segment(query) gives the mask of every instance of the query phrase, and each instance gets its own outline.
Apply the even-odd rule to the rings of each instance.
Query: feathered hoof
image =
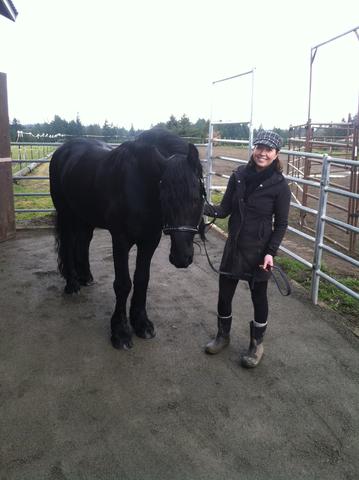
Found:
[[[80,285],[86,287],[92,286],[96,283],[95,282],[94,280],[89,280],[85,281],[80,281]]]
[[[126,339],[111,335],[111,342],[113,347],[118,350],[128,350],[132,348],[133,346],[133,344],[132,339]]]
[[[149,320],[146,313],[142,312],[138,316],[130,315],[130,322],[134,332],[139,338],[146,339],[150,339],[155,337],[155,331],[153,323]]]
[[[76,280],[72,280],[67,282],[65,287],[64,289],[64,293],[67,294],[79,293],[81,286],[80,288],[80,283]]]
[[[145,339],[150,339],[154,338],[156,334],[154,330],[153,325],[152,328],[148,327],[144,329],[135,330],[135,334],[140,338]]]

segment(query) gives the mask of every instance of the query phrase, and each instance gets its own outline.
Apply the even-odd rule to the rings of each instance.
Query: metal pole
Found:
[[[212,82],[213,85],[217,83],[223,82],[229,80],[243,76],[247,75],[253,72],[253,70],[245,72],[232,76],[217,80]]]
[[[249,134],[248,155],[248,161],[250,158],[252,153],[253,137],[253,115],[254,95],[254,76],[255,68],[253,68],[251,72],[252,73],[251,92],[251,109],[250,113]]]
[[[358,106],[356,118],[353,123],[353,128],[352,161],[358,161],[359,128],[359,94],[358,96]],[[348,205],[348,218],[347,223],[348,223],[354,226],[358,226],[359,199],[355,199],[349,198]],[[350,191],[355,193],[359,193],[359,163],[358,166],[351,166],[350,187]],[[353,254],[355,253],[355,247],[357,236],[354,232],[350,232],[349,237],[349,252]]]
[[[248,155],[248,160],[249,160],[252,152],[253,132],[253,116],[254,94],[254,73],[255,69],[253,66],[252,70],[244,72],[240,74],[235,75],[221,79],[212,82],[212,87],[216,84],[237,78],[251,74],[252,75],[251,84],[251,92],[250,115],[250,122],[238,122],[234,121],[230,122],[223,122],[223,124],[236,123],[248,124],[249,128],[249,132]],[[212,112],[212,105],[211,108],[211,125],[219,122],[214,121],[213,123]],[[212,98],[213,96],[213,88],[212,89]]]
[[[213,126],[210,119],[209,128],[208,140],[207,151],[207,169],[206,184],[207,198],[209,203],[211,203],[212,181],[212,176],[213,152]]]
[[[324,155],[323,160],[322,175],[320,185],[320,189],[318,210],[317,219],[315,240],[313,262],[311,289],[311,298],[314,304],[318,304],[318,296],[320,277],[319,273],[321,269],[322,254],[322,250],[321,246],[323,243],[325,227],[325,220],[328,195],[327,187],[329,186],[330,180],[330,163],[328,160],[328,155]]]
[[[310,68],[309,89],[308,114],[308,123],[311,116],[311,97],[312,83],[312,79],[313,69],[312,68],[313,64],[317,51],[318,48],[338,39],[342,37],[351,33],[355,33],[356,36],[359,41],[359,33],[358,35],[359,26],[356,27],[342,34],[336,36],[311,48],[310,57]]]
[[[311,103],[312,85],[313,65],[313,64],[317,50],[316,46],[311,49],[310,56],[310,65],[309,84],[309,91],[308,110],[308,114],[307,118],[308,124],[310,123],[311,115]],[[314,49],[314,54],[313,52]]]
[[[340,38],[351,33],[355,33],[357,37],[358,41],[359,40],[358,29],[359,31],[359,26],[357,26],[352,29],[345,32],[330,39],[319,44],[312,48],[317,48],[327,44]]]
[[[207,151],[206,174],[207,172],[206,179],[206,190],[208,202],[211,203],[212,182],[213,158],[213,137],[214,127],[212,123],[213,119],[213,110],[214,84],[217,82],[212,82],[211,90],[210,95],[211,95],[210,112],[209,128],[208,137]]]

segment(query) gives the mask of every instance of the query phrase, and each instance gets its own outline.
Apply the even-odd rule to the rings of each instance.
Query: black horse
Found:
[[[150,262],[163,232],[171,236],[170,262],[178,268],[187,268],[193,261],[193,238],[198,229],[203,209],[204,193],[201,164],[196,146],[165,130],[155,128],[139,135],[136,140],[126,142],[114,149],[99,141],[86,139],[72,140],[59,147],[53,155],[50,165],[50,189],[53,202],[57,211],[56,230],[59,270],[66,281],[65,292],[70,294],[79,291],[81,285],[91,284],[93,280],[89,263],[89,247],[95,227],[107,229],[111,232],[115,272],[114,289],[116,296],[116,305],[111,321],[111,340],[114,348],[132,348],[131,329],[127,318],[126,303],[132,286],[128,264],[129,251],[135,244],[137,248],[136,267],[133,280],[133,292],[129,313],[130,323],[136,335],[142,338],[151,338],[155,335],[153,323],[149,319],[146,312],[146,298],[150,272]]]

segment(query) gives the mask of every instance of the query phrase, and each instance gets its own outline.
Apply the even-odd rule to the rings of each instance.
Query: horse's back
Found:
[[[110,146],[100,141],[89,139],[74,139],[65,143],[56,150],[53,155],[50,164],[50,191],[56,210],[63,209],[67,206],[71,205],[75,206],[77,200],[81,199],[81,203],[91,200],[91,193],[94,181],[102,164],[112,150]]]
[[[138,231],[144,224],[146,231],[150,230],[149,222],[153,220],[157,229],[158,219],[158,183],[160,179],[160,168],[159,163],[164,160],[155,148],[147,144],[138,144],[132,141],[125,142],[115,149],[111,149],[105,144],[84,139],[67,142],[56,151],[50,163],[50,191],[57,212],[74,217],[96,227],[112,229],[119,224],[118,218],[126,219],[121,228],[129,228]],[[131,217],[136,218],[138,225],[134,227]]]
[[[94,157],[99,158],[106,152],[110,151],[111,147],[104,143],[96,140],[80,138],[68,141],[59,147],[53,154],[50,164],[50,175],[52,170],[53,174],[55,168],[59,167],[63,168],[67,162],[73,163]]]

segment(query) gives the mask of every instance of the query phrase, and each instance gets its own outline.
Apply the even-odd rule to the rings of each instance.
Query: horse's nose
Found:
[[[192,263],[193,259],[193,255],[189,255],[185,257],[181,258],[177,258],[171,254],[169,256],[169,260],[171,264],[172,264],[177,268],[186,268]]]

